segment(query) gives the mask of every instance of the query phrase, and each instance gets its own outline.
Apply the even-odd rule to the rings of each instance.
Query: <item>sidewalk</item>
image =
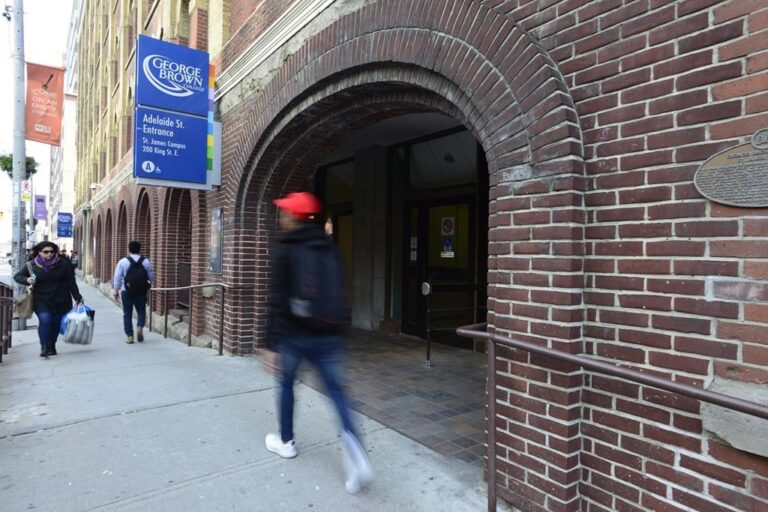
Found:
[[[297,385],[296,430],[300,456],[287,461],[263,449],[263,435],[276,429],[275,382],[255,358],[223,356],[150,333],[143,344],[125,345],[120,309],[95,289],[79,283],[87,304],[96,309],[96,331],[92,346],[57,345],[59,355],[42,360],[35,330],[14,333],[14,345],[0,368],[0,509],[11,512],[30,510],[49,512],[82,511],[316,511],[478,511],[486,508],[485,487],[477,467],[450,460],[360,414],[353,413],[377,472],[373,486],[357,495],[346,494],[336,420],[326,398],[305,385]]]

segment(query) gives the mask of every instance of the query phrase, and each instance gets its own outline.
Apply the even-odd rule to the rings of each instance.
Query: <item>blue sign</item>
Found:
[[[137,44],[135,102],[136,106],[147,106],[204,116],[208,114],[209,64],[209,57],[207,52],[194,49],[140,35]]]
[[[70,238],[72,237],[73,217],[71,213],[67,213],[59,212],[57,216],[57,237],[63,237]]]
[[[206,155],[207,119],[142,107],[138,107],[135,112],[134,155],[134,177],[147,179],[205,184],[207,177]]]

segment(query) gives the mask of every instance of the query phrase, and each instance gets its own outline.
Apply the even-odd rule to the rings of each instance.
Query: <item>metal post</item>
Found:
[[[149,311],[149,331],[152,332],[153,328],[153,318],[152,289],[150,289],[147,294],[148,298],[148,304],[147,304]]]
[[[222,286],[220,286],[220,293],[221,297],[220,306],[220,313],[219,336],[219,346],[218,355],[223,355],[223,341],[224,311],[225,293],[226,289]]]
[[[4,362],[3,361],[3,354],[6,353],[6,323],[5,319],[6,311],[6,300],[1,300],[0,300],[0,363]],[[0,297],[5,294],[0,293]],[[1,297],[4,299],[5,297]]]
[[[191,346],[193,319],[194,294],[194,290],[190,288],[189,291],[189,319],[187,339],[187,345],[191,347]]]
[[[431,330],[430,326],[431,322],[431,294],[427,296],[426,326],[426,359],[425,366],[430,369],[431,366]]]
[[[488,416],[488,433],[487,438],[488,446],[487,453],[488,459],[487,463],[488,497],[488,512],[495,512],[497,509],[496,476],[496,457],[495,424],[496,415],[495,398],[496,383],[495,374],[496,345],[494,341],[488,340],[486,343],[488,358],[488,368],[487,372],[488,378],[487,392]]]
[[[25,248],[26,231],[21,196],[21,183],[26,175],[25,128],[25,67],[23,25],[23,0],[14,0],[13,20],[15,29],[14,74],[15,85],[14,136],[12,178],[13,176],[13,191],[12,195],[13,219],[12,248],[14,265],[14,269],[19,270],[24,265],[26,257]],[[14,296],[18,297],[23,291],[24,285],[14,282]],[[26,319],[18,318],[16,327],[20,330],[26,329]]]
[[[164,305],[164,338],[167,338],[168,326],[168,292],[166,289],[163,294]]]
[[[431,282],[434,275],[429,280],[422,283],[421,288],[421,293],[426,299],[426,357],[425,366],[430,369],[431,366],[431,330],[430,326],[431,320],[431,302],[432,286]]]

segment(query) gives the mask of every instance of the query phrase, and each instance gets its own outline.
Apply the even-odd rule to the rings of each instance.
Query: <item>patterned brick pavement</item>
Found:
[[[425,367],[425,341],[413,338],[361,331],[353,331],[348,334],[347,380],[351,396],[351,406],[356,410],[442,454],[481,466],[484,453],[484,413],[486,360],[484,354],[432,343],[432,368]],[[316,374],[312,371],[305,382],[314,388],[323,390]]]

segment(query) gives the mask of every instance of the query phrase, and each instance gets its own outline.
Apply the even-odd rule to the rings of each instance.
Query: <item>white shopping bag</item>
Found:
[[[79,344],[83,345],[92,343],[94,324],[94,311],[86,305],[79,305],[66,315],[66,328],[64,334],[64,342],[74,344]]]

